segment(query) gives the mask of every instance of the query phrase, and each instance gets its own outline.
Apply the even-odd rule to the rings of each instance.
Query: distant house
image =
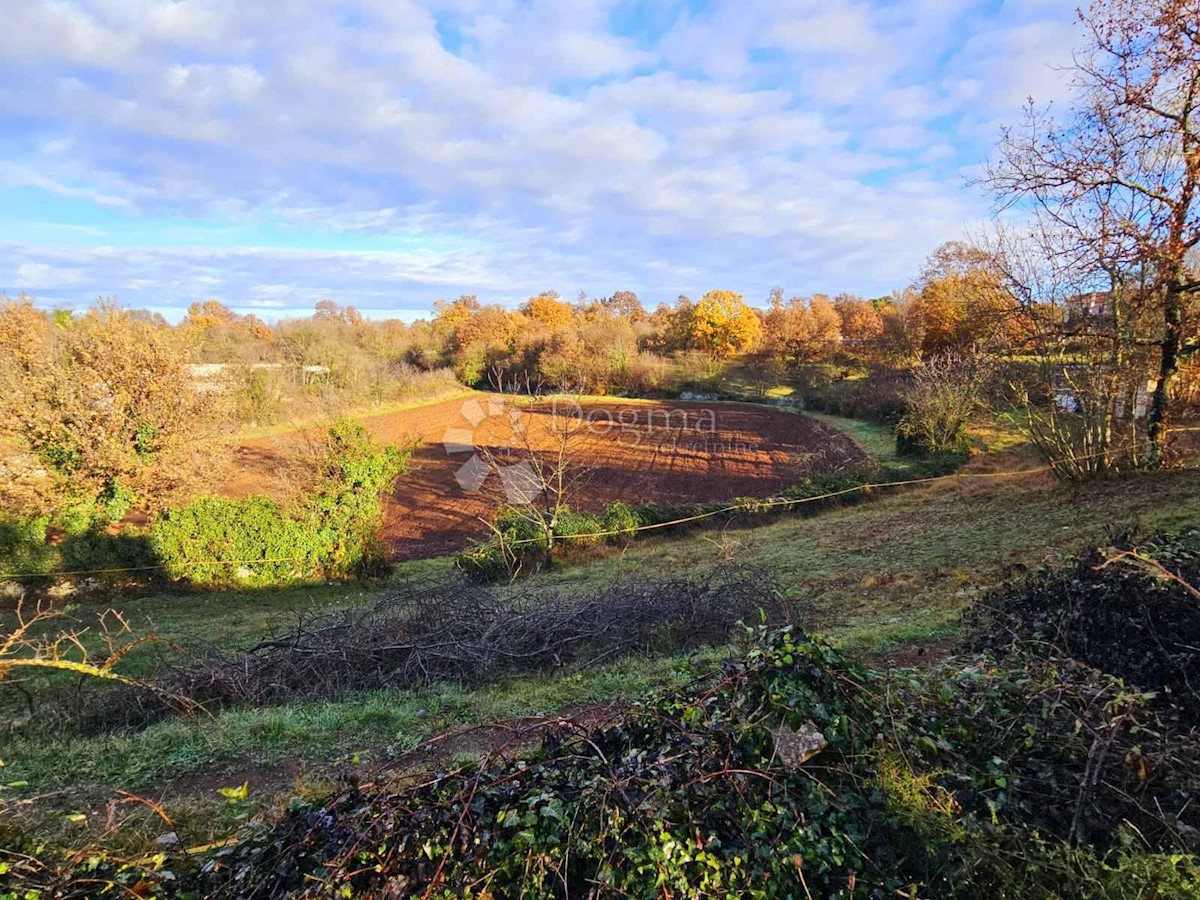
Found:
[[[1104,331],[1111,325],[1113,318],[1112,292],[1090,292],[1067,299],[1065,304],[1065,326],[1072,331]]]
[[[1088,366],[1080,364],[1065,366],[1051,374],[1051,383],[1056,405],[1059,409],[1072,413],[1081,411],[1081,403],[1075,386],[1085,380]],[[1133,417],[1142,420],[1148,416],[1152,399],[1158,383],[1156,378],[1147,378],[1136,385],[1133,394]],[[1126,417],[1126,398],[1118,398],[1115,405],[1114,412],[1117,417],[1122,418]]]
[[[199,393],[216,393],[225,390],[228,386],[227,376],[238,370],[283,370],[285,366],[279,363],[259,363],[247,364],[225,363],[188,364],[187,369],[195,390]]]

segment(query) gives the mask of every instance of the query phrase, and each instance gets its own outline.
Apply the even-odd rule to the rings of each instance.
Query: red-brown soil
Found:
[[[573,422],[568,454],[580,479],[570,500],[577,509],[596,510],[617,499],[632,504],[650,501],[668,504],[727,501],[737,497],[768,497],[804,476],[828,472],[864,457],[860,448],[847,436],[805,416],[748,404],[720,403],[630,403],[617,400],[582,403],[541,401],[525,408],[495,395],[477,394],[362,420],[375,438],[399,444],[418,440],[408,472],[400,478],[386,505],[382,539],[398,559],[422,558],[458,551],[485,532],[483,522],[505,498],[501,479],[494,469],[475,493],[462,487],[455,474],[476,455],[503,467],[527,458],[528,446],[541,453],[556,451],[555,429]],[[287,492],[286,460],[304,444],[305,431],[248,441],[239,448],[220,493],[234,498],[257,492],[277,496]]]

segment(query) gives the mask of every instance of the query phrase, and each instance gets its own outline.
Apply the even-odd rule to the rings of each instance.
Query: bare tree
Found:
[[[552,565],[562,520],[570,509],[570,503],[590,475],[590,471],[578,464],[578,449],[589,427],[577,399],[557,397],[549,403],[529,408],[513,422],[506,448],[486,448],[481,455],[490,468],[499,474],[499,485],[493,489],[506,511],[506,518],[520,522],[518,541],[535,543],[541,549],[543,566]],[[509,535],[493,523],[488,523],[514,575],[526,553],[524,546],[513,546]]]
[[[1147,463],[1160,464],[1168,432],[1171,387],[1182,357],[1197,350],[1197,336],[1185,334],[1185,311],[1200,289],[1200,278],[1187,264],[1187,256],[1200,237],[1200,0],[1096,0],[1078,15],[1088,40],[1073,62],[1075,99],[1065,120],[1058,121],[1030,101],[1022,127],[1004,130],[997,161],[990,166],[984,182],[1004,204],[1032,208],[1039,222],[1033,232],[1059,271],[1073,270],[1075,284],[1106,295],[1105,314],[1115,346],[1109,364],[1134,366],[1139,349],[1156,376],[1146,424]]]

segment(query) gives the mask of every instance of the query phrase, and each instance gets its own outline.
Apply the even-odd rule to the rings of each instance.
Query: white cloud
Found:
[[[1063,77],[1047,64],[1063,60],[1075,30],[1064,3],[919,0],[898,3],[720,0],[703,13],[659,6],[643,30],[615,31],[642,7],[613,0],[357,0],[293,0],[284,7],[227,0],[31,0],[18,6],[7,27],[12,50],[0,64],[0,112],[24,131],[0,155],[2,181],[147,217],[192,217],[199,241],[217,241],[217,223],[272,221],[318,244],[321,235],[392,234],[404,249],[388,252],[94,247],[69,262],[65,249],[25,242],[0,246],[0,287],[40,277],[43,289],[103,293],[120,286],[148,299],[224,294],[262,303],[264,289],[283,290],[288,308],[320,291],[352,292],[383,304],[409,290],[422,299],[465,290],[507,298],[554,284],[565,292],[635,287],[657,299],[722,284],[757,295],[779,280],[801,289],[882,289],[905,281],[929,249],[984,213],[982,199],[964,190],[959,171],[985,154],[997,120],[1012,115],[1026,93],[1061,97]]]
[[[34,262],[17,265],[13,277],[13,283],[18,289],[26,291],[38,291],[73,286],[83,282],[83,274],[79,270],[58,267],[43,263]]]

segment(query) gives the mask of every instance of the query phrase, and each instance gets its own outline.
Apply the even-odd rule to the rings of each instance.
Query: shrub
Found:
[[[616,501],[606,506],[600,518],[601,530],[615,533],[608,536],[607,540],[611,543],[618,543],[627,542],[635,536],[635,530],[639,524],[639,519],[634,509],[621,501]]]
[[[59,566],[60,555],[56,548],[47,543],[47,530],[50,520],[48,516],[25,519],[0,520],[0,574],[11,574],[42,573],[52,571]]]
[[[616,367],[612,376],[614,387],[623,395],[636,397],[649,397],[661,395],[669,390],[673,369],[670,361],[650,352],[644,351],[634,355]]]
[[[498,512],[492,523],[492,536],[488,541],[461,553],[456,558],[456,568],[471,577],[486,582],[515,577],[520,574],[537,571],[548,562],[548,550],[552,542],[539,517],[527,515],[517,507],[505,507]],[[579,512],[564,504],[559,508],[553,534],[553,548],[594,545],[603,539],[591,536],[606,530],[603,518],[591,513]]]
[[[981,632],[978,645],[1002,652],[1014,645],[1039,647],[1042,652],[1073,657],[1144,689],[1161,692],[1162,699],[1182,706],[1200,723],[1200,684],[1195,680],[1200,668],[1200,602],[1184,582],[1200,586],[1200,528],[1194,527],[1173,535],[1161,535],[1135,545],[1127,539],[1118,540],[1115,547],[1083,551],[1072,565],[1047,568],[990,594],[974,611],[971,618]]]
[[[255,496],[235,501],[209,496],[163,514],[152,528],[153,547],[172,578],[187,578],[200,585],[239,582],[258,585],[273,584],[296,578],[350,573],[367,558],[382,514],[382,495],[404,468],[411,449],[376,446],[360,423],[341,421],[329,429],[326,447],[318,461],[320,477],[317,488],[289,510],[269,499]]]
[[[688,350],[676,355],[676,389],[682,391],[713,392],[719,390],[722,376],[726,368],[726,363],[709,352],[700,350]]]
[[[455,565],[458,570],[471,579],[485,583],[494,583],[514,576],[519,570],[519,561],[507,554],[502,546],[493,541],[479,544],[461,552],[455,558]]]
[[[558,518],[558,525],[556,531],[557,537],[568,539],[567,546],[584,546],[600,542],[602,538],[594,536],[605,530],[602,519],[594,514],[573,510],[569,507],[563,507]]]
[[[931,453],[960,452],[969,449],[966,426],[970,418],[981,406],[983,394],[992,379],[992,367],[988,359],[979,354],[950,353],[926,361],[914,370],[912,382],[902,393],[906,409],[897,427],[897,453]]]
[[[72,507],[56,518],[44,517],[0,521],[0,576],[7,574],[31,576],[81,572],[106,581],[121,580],[131,576],[144,576],[156,567],[157,559],[147,538],[140,529],[128,527],[117,533],[110,533],[106,527],[107,516],[114,506],[85,503]]]
[[[863,492],[854,490],[871,480],[871,473],[863,472],[844,472],[810,476],[802,479],[782,492],[782,496],[791,499],[823,498],[818,502],[827,505],[835,505]],[[843,496],[831,497],[826,495],[840,494]]]
[[[326,548],[319,537],[310,531],[303,520],[292,516],[272,500],[258,495],[235,500],[206,495],[183,507],[169,510],[156,522],[152,530],[152,539],[155,552],[173,579],[188,579],[197,584],[212,585],[239,582],[261,585],[278,583],[292,578],[315,573]]]
[[[262,425],[274,424],[278,420],[285,406],[284,400],[289,386],[280,370],[248,366],[239,366],[234,369],[230,387],[233,410],[238,421]]]
[[[840,416],[894,426],[906,410],[901,393],[908,380],[904,373],[886,367],[874,367],[866,370],[842,367],[820,366],[807,366],[798,373],[796,386],[797,394],[805,408]]]

